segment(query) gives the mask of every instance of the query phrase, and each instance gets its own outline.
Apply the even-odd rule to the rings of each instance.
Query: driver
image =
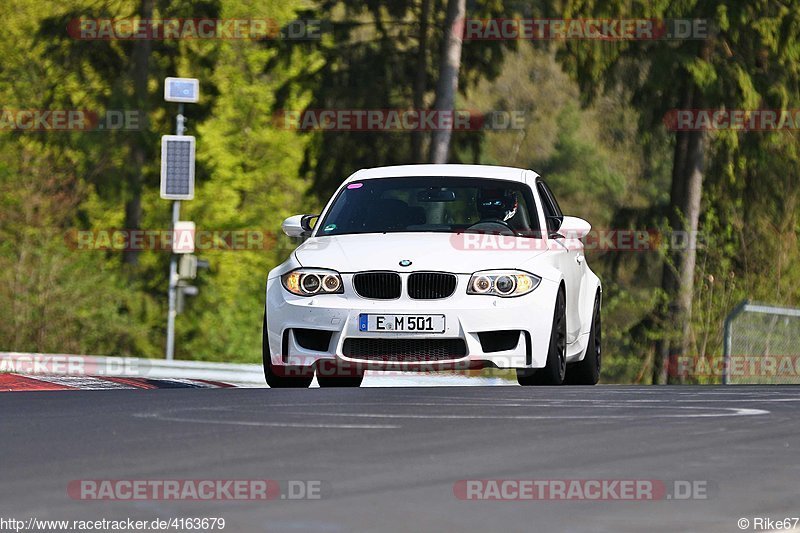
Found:
[[[516,215],[518,207],[518,198],[515,192],[505,189],[480,189],[476,200],[481,222],[488,222],[497,221],[505,223]]]

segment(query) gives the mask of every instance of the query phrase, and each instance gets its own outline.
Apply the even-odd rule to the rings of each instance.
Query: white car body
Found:
[[[265,364],[278,369],[288,365],[317,366],[323,360],[353,363],[366,368],[386,368],[386,363],[350,355],[344,350],[346,339],[383,339],[391,342],[400,339],[459,339],[466,344],[466,353],[434,359],[437,365],[530,369],[543,368],[547,361],[556,296],[562,285],[566,293],[566,363],[580,362],[587,352],[594,306],[601,290],[600,281],[586,263],[580,238],[590,230],[587,222],[570,217],[563,217],[563,238],[543,231],[539,238],[451,233],[425,233],[413,232],[322,235],[322,224],[318,222],[309,238],[283,263],[269,272],[267,281],[264,335]],[[337,196],[351,183],[402,177],[470,177],[515,182],[531,189],[539,228],[548,228],[535,171],[484,165],[407,165],[359,170],[345,180],[321,213],[319,221],[324,220]],[[467,285],[475,272],[515,268],[542,278],[538,286],[529,293],[515,297],[467,294]],[[284,287],[280,277],[301,267],[327,269],[340,273],[343,293],[312,296],[296,296]],[[444,332],[363,332],[360,315],[444,315]],[[410,274],[417,272],[455,273],[457,284],[453,295],[439,299],[411,299],[406,289]],[[397,299],[371,299],[360,296],[354,288],[353,277],[358,273],[374,271],[395,272],[401,277],[402,291]],[[514,331],[519,333],[513,348],[500,350],[483,345],[479,332]],[[432,359],[394,357],[390,360],[394,369],[431,369]],[[293,331],[324,330],[322,345],[309,349],[301,345]],[[289,234],[298,220],[294,217],[283,224]],[[323,338],[331,334],[326,346]]]

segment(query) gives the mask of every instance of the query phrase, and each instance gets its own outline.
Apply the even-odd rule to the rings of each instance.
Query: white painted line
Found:
[[[744,398],[742,399],[717,399],[713,400],[703,399],[688,399],[666,400],[646,399],[638,400],[634,399],[622,401],[633,403],[690,403],[703,402],[726,403],[738,403],[757,402],[761,403],[766,402],[796,402],[800,401],[800,398]],[[569,400],[572,401],[582,401],[580,400]]]
[[[133,414],[134,417],[139,418],[152,419],[160,421],[167,421],[189,423],[214,424],[257,427],[277,427],[323,429],[397,429],[402,426],[383,424],[344,424],[320,423],[269,422],[249,421],[221,420],[181,417],[164,416],[157,414]]]
[[[571,415],[504,415],[500,414],[492,415],[451,415],[429,414],[389,414],[367,413],[329,413],[316,411],[312,413],[308,412],[288,412],[282,414],[298,416],[307,416],[311,415],[322,416],[364,418],[411,419],[451,419],[455,420],[464,419],[476,419],[533,420],[572,419],[617,419],[654,418],[709,418],[762,415],[771,413],[768,411],[759,409],[737,408],[716,408],[717,411],[727,411],[722,413],[655,414],[640,415],[605,415],[601,414]],[[677,407],[673,409],[690,410],[715,410],[715,408]]]

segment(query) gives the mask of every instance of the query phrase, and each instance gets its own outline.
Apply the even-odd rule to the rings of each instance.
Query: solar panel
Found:
[[[191,136],[166,135],[162,137],[161,172],[161,185],[160,194],[161,198],[179,200],[189,200],[194,198],[195,158],[195,138]]]

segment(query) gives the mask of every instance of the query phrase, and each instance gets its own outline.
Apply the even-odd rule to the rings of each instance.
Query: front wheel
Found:
[[[360,387],[364,377],[364,371],[356,366],[351,365],[337,361],[331,361],[321,360],[318,365],[316,374],[318,383],[321,388],[336,387]]]
[[[587,344],[586,353],[582,361],[569,365],[565,381],[566,384],[575,385],[594,385],[598,383],[600,375],[601,365],[601,304],[600,293],[598,292],[595,299],[593,310],[592,323],[590,333]]]
[[[564,290],[560,289],[557,295],[546,364],[543,368],[533,370],[529,369],[517,369],[517,379],[519,384],[523,386],[536,385],[561,385],[564,381],[566,370],[566,302]]]
[[[265,313],[263,325],[262,344],[262,352],[263,368],[266,382],[270,388],[308,388],[313,380],[314,372],[313,367],[293,366],[284,365],[276,367],[272,365],[271,357],[268,340],[266,317]]]

